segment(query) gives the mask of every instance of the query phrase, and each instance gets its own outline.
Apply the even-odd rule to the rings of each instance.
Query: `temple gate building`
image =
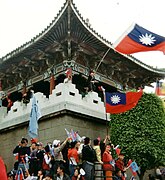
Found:
[[[84,20],[81,14],[72,0],[66,0],[62,8],[52,22],[38,35],[0,59],[0,79],[3,92],[11,98],[13,104],[7,114],[6,100],[3,101],[3,105],[0,109],[0,154],[4,159],[9,171],[12,168],[15,160],[12,154],[12,151],[22,136],[27,137],[28,128],[30,113],[32,105],[32,100],[28,103],[23,103],[22,98],[22,93],[32,88],[40,107],[42,116],[39,121],[39,140],[45,144],[56,139],[64,140],[66,136],[65,128],[78,131],[81,136],[87,136],[94,138],[100,136],[104,138],[106,134],[106,126],[108,119],[106,120],[104,104],[101,91],[100,93],[97,88],[94,92],[90,92],[84,97],[86,83],[90,69],[97,70],[95,77],[98,82],[97,86],[103,86],[108,92],[122,91],[128,89],[136,89],[141,88],[165,77],[165,71],[148,66],[132,56],[120,54],[113,49],[112,44],[95,31],[90,25],[88,21]],[[72,83],[63,83],[66,75],[65,73],[68,68],[72,68]],[[55,79],[55,88],[49,89],[52,87],[51,78]],[[107,53],[104,59],[102,59],[106,52]]]

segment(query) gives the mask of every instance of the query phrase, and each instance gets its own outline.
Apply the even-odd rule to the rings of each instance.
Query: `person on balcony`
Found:
[[[91,92],[95,90],[96,89],[95,84],[96,82],[97,84],[97,82],[95,78],[95,71],[94,70],[90,70],[89,75],[87,81],[87,87],[85,87],[85,88],[87,92]]]

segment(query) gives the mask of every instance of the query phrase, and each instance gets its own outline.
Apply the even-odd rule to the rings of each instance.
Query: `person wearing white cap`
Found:
[[[65,146],[68,140],[68,138],[66,138],[66,140],[61,144],[60,145],[60,140],[55,140],[53,141],[54,153],[54,161],[55,161],[53,169],[54,169],[54,173],[58,172],[57,171],[57,167],[61,164],[65,163],[65,160],[63,158],[62,152],[61,152]]]

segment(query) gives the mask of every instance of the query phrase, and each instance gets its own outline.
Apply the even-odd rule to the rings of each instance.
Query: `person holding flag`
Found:
[[[105,148],[105,151],[104,151],[102,159],[103,163],[103,169],[105,173],[106,179],[107,180],[112,180],[112,172],[114,169],[114,168],[111,163],[113,159],[110,151],[111,147],[108,143]]]
[[[90,70],[89,75],[87,81],[87,91],[90,92],[91,90],[91,92],[95,90],[96,86],[95,88],[95,83],[97,82],[95,78],[95,71],[94,70]]]
[[[58,166],[62,164],[63,166],[65,162],[62,152],[62,151],[66,145],[69,139],[68,136],[62,144],[60,144],[60,140],[56,140],[56,138],[53,142],[54,157],[54,163],[53,168],[54,172],[58,172],[57,171]]]
[[[125,173],[128,168],[125,167],[124,160],[124,154],[120,153],[118,156],[118,158],[115,162],[115,168],[117,168],[121,170],[122,176],[122,180],[125,180],[126,174]]]

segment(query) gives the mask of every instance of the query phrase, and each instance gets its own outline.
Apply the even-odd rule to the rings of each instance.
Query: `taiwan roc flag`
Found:
[[[162,51],[165,55],[165,37],[161,36],[150,31],[136,24],[134,24],[129,28],[128,28],[124,34],[113,44],[113,46],[115,50],[124,54],[130,54],[138,52],[147,51]]]
[[[136,106],[143,93],[143,91],[141,90],[138,92],[134,92],[120,93],[118,92],[114,93],[110,93],[106,92],[106,112],[111,114],[115,114],[122,113],[131,109]]]

